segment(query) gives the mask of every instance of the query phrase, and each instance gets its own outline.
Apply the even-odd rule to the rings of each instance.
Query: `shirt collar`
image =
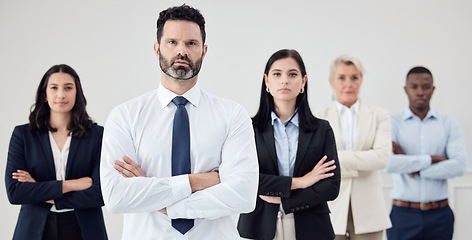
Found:
[[[358,113],[359,111],[359,107],[360,103],[359,102],[359,98],[350,108],[342,104],[337,101],[335,101],[336,106],[339,113],[340,113],[348,109],[349,109],[355,113]]]
[[[403,120],[406,120],[412,118],[416,116],[411,110],[409,106],[407,106],[403,112]],[[434,110],[430,108],[425,118],[425,119],[434,118],[438,118],[438,113]]]
[[[162,108],[164,108],[169,105],[174,98],[178,95],[164,87],[161,81],[157,90],[158,92],[159,101],[160,101]],[[193,87],[183,94],[182,96],[186,98],[190,103],[196,107],[198,107],[201,95],[201,91],[197,82]]]
[[[299,119],[298,110],[296,110],[294,114],[294,115],[291,116],[291,118],[290,122],[296,126],[297,127],[299,127]],[[273,126],[274,124],[274,123],[278,118],[280,122],[281,122],[279,118],[276,114],[276,113],[272,111],[271,113],[271,117],[272,121],[271,122]]]

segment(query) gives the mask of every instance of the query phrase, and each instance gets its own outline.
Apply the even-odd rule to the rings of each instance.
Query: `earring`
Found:
[[[305,90],[304,91],[304,87],[302,87],[300,91],[300,94],[303,94]]]
[[[270,91],[268,87],[266,87],[266,92],[270,93]]]

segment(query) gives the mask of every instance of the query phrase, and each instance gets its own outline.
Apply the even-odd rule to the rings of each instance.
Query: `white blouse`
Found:
[[[61,151],[58,146],[51,132],[49,130],[49,136],[54,162],[56,174],[56,180],[63,181],[65,180],[65,175],[67,163],[69,152],[71,140],[71,135],[69,135]],[[50,210],[50,211],[55,212],[65,212],[72,211],[75,209],[62,209],[60,210],[56,209],[55,205],[53,205]]]

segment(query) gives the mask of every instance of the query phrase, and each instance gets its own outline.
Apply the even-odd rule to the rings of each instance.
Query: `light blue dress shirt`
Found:
[[[283,124],[276,114],[272,111],[271,115],[274,132],[274,137],[277,156],[279,173],[280,176],[288,176],[293,177],[293,174],[295,163],[298,146],[299,130],[299,121],[297,112],[288,120]]]
[[[447,179],[464,175],[466,170],[467,154],[464,139],[459,123],[452,117],[448,115],[439,113],[430,109],[423,121],[417,116],[407,107],[404,111],[391,116],[391,121],[392,141],[398,143],[405,154],[392,154],[389,163],[386,168],[386,171],[392,174],[394,185],[390,195],[392,199],[414,202],[429,202],[442,200],[448,198],[449,196]],[[431,161],[431,155],[440,155],[449,159],[432,165]],[[412,177],[408,174],[420,171],[420,176]]]

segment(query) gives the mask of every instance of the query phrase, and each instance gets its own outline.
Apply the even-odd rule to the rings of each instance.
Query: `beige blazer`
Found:
[[[328,203],[331,213],[331,218],[336,235],[344,235],[346,231],[349,203],[351,203],[355,233],[358,234],[381,231],[391,227],[391,223],[388,214],[383,195],[381,172],[387,165],[392,148],[390,126],[389,114],[386,110],[368,105],[360,102],[358,118],[358,134],[354,149],[354,151],[344,150],[342,142],[340,138],[340,131],[339,116],[336,104],[332,104],[332,106],[317,114],[317,117],[328,120],[333,129],[335,135],[341,169],[341,183],[339,196],[333,201]]]

